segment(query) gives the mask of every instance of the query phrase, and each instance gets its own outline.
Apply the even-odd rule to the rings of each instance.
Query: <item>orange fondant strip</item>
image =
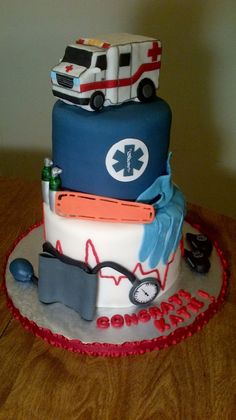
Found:
[[[106,197],[67,191],[58,191],[56,194],[55,211],[58,215],[70,218],[76,218],[108,222],[131,223],[150,223],[154,220],[155,212],[153,206],[146,204],[115,199]]]

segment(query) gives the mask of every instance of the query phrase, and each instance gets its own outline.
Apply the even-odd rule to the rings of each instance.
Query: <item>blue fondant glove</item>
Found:
[[[141,262],[148,260],[150,268],[156,267],[161,260],[165,264],[167,263],[171,254],[176,251],[181,235],[183,222],[185,214],[185,200],[183,194],[177,187],[172,184],[170,161],[171,155],[170,153],[167,163],[167,174],[160,177],[143,193],[139,196],[137,201],[151,202],[157,211],[154,221],[150,224],[144,225],[144,235],[139,256]],[[152,202],[157,198],[156,202]]]
[[[143,192],[136,200],[140,202],[152,203],[157,210],[165,206],[171,199],[173,195],[174,191],[174,187],[172,182],[172,178],[170,162],[172,155],[170,152],[167,162],[166,169],[166,175],[163,175],[157,178],[152,185]]]
[[[146,224],[144,227],[144,236],[140,251],[139,257],[141,262],[148,260],[150,268],[154,268],[161,261],[165,264],[167,263],[171,254],[176,251],[181,235],[185,211],[185,201],[182,192],[175,187],[174,188],[174,193],[172,199],[166,206],[161,208],[157,213],[154,221],[150,224]]]

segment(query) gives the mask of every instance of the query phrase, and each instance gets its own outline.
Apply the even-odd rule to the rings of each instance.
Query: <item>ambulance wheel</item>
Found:
[[[156,95],[156,91],[154,83],[149,79],[144,79],[139,83],[137,91],[137,96],[141,103],[142,102],[147,102],[153,100]]]
[[[102,109],[105,99],[105,97],[103,93],[98,91],[92,94],[90,100],[90,106],[92,110],[97,111]]]

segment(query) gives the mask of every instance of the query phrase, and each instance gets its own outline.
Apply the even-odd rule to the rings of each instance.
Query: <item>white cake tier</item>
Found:
[[[48,205],[44,203],[44,212],[45,240],[49,241],[55,248],[67,256],[77,260],[84,261],[92,267],[96,266],[99,262],[110,261],[118,263],[135,274],[138,279],[142,279],[148,277],[153,277],[159,280],[161,289],[157,299],[167,290],[170,288],[177,279],[181,260],[181,248],[179,245],[175,254],[171,254],[168,264],[159,263],[156,267],[150,268],[147,261],[141,263],[139,260],[139,253],[143,238],[144,232],[144,228],[142,224],[111,223],[65,218],[57,215],[51,211]],[[111,268],[106,267],[101,269],[98,275],[99,280],[98,291],[97,307],[125,307],[132,306],[129,297],[129,292],[132,286],[131,282],[123,275]]]

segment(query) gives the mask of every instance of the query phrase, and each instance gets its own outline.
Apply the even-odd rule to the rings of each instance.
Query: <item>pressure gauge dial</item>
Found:
[[[146,278],[142,280],[137,280],[134,282],[129,294],[130,301],[134,304],[137,305],[148,304],[152,302],[157,296],[160,290],[160,286],[157,280],[153,278],[149,277],[151,278]]]

